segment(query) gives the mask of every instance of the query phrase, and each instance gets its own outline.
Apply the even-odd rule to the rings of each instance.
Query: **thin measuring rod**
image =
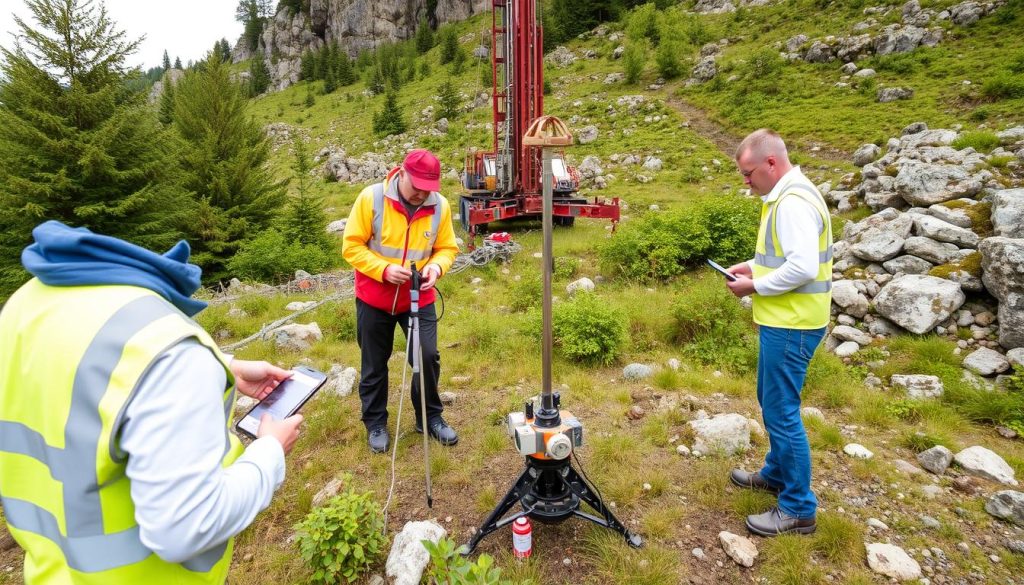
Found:
[[[552,280],[553,258],[552,244],[553,218],[552,159],[551,148],[542,148],[542,155],[543,172],[542,177],[543,187],[542,191],[543,199],[542,221],[543,225],[543,301],[542,305],[543,327],[542,356],[542,408],[546,411],[554,410],[554,404],[551,379],[552,375]]]

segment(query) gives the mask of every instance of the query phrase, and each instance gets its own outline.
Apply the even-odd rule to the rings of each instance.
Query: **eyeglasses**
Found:
[[[741,175],[745,178],[750,178],[755,171],[766,161],[762,161],[756,165],[751,169],[747,171],[740,170]]]

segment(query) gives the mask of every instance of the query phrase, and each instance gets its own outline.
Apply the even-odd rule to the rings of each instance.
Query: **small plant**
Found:
[[[975,131],[964,133],[952,142],[952,147],[958,150],[970,147],[979,152],[988,153],[1000,144],[1000,140],[995,133],[986,131]]]
[[[358,494],[351,488],[327,501],[325,505],[314,509],[300,522],[295,526],[301,557],[314,568],[309,582],[317,584],[351,583],[374,564],[384,550],[387,540],[383,533],[383,518],[378,504],[373,500],[370,492]]]
[[[670,335],[673,341],[683,346],[683,352],[703,364],[726,368],[738,373],[752,370],[756,364],[757,358],[754,334],[749,315],[718,279],[704,279],[698,282],[673,304],[671,312],[673,323]]]
[[[996,75],[984,83],[981,90],[983,95],[987,98],[994,101],[1005,99],[1011,99],[1024,97],[1024,75],[1004,72]]]
[[[494,566],[494,559],[490,555],[484,554],[480,555],[474,563],[459,554],[459,545],[449,538],[443,538],[436,543],[426,540],[421,541],[425,549],[429,552],[432,564],[428,572],[430,583],[434,585],[512,585],[511,581],[501,579],[502,570]]]
[[[626,340],[626,319],[622,313],[599,300],[595,295],[587,293],[578,293],[571,301],[557,305],[554,310],[552,328],[555,342],[565,357],[572,360],[609,365],[618,357]]]
[[[554,278],[563,280],[571,278],[576,275],[581,263],[579,258],[566,256],[559,256],[554,259],[554,269],[553,274]]]

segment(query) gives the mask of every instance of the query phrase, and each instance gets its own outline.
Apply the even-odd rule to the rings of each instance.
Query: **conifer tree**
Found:
[[[447,118],[449,120],[455,119],[459,114],[460,101],[459,96],[454,85],[450,79],[446,79],[438,88],[438,107],[435,114],[435,119]]]
[[[370,77],[367,84],[368,88],[373,94],[378,95],[384,92],[386,88],[385,85],[385,79],[382,71],[380,67],[374,66],[371,71]]]
[[[156,250],[170,246],[181,236],[190,202],[175,173],[173,141],[159,124],[140,84],[130,83],[137,75],[125,61],[138,48],[139,40],[130,40],[109,17],[103,5],[80,0],[32,0],[27,3],[35,27],[15,16],[19,39],[12,49],[0,48],[0,274],[0,296],[7,294],[27,278],[18,261],[22,248],[31,242],[31,229],[40,222],[52,219],[125,239]]]
[[[159,121],[165,126],[170,125],[173,119],[175,96],[174,84],[169,74],[165,74],[163,80],[163,84],[159,102],[158,115]]]
[[[439,34],[440,38],[440,53],[439,58],[441,64],[447,64],[453,60],[459,49],[458,39],[454,29],[449,26],[443,28]]]
[[[323,205],[323,199],[312,193],[310,175],[312,164],[307,147],[299,135],[293,141],[294,160],[291,167],[294,172],[295,190],[291,196],[282,224],[282,230],[288,241],[297,242],[303,245],[312,245],[325,251],[331,251],[331,241],[325,229],[327,218]]]
[[[232,256],[244,239],[265,229],[285,201],[284,183],[274,180],[272,171],[266,165],[271,152],[270,142],[259,124],[248,115],[246,99],[240,86],[231,79],[229,66],[209,57],[201,70],[189,71],[177,84],[173,127],[184,143],[181,159],[184,185],[198,200],[198,217],[190,227],[195,262],[204,268],[204,277],[214,282],[225,277],[224,263]]]
[[[176,57],[175,59],[174,66],[172,66],[176,69],[180,69],[179,70],[183,68],[181,62],[180,57]]]
[[[397,96],[397,92],[392,90],[387,92],[384,105],[381,111],[374,113],[373,118],[373,129],[374,133],[380,136],[396,135],[404,133],[407,127],[402,111],[398,104]]]
[[[324,94],[329,94],[334,92],[337,88],[337,83],[333,66],[326,66],[326,73],[324,79],[324,83],[323,90]]]
[[[427,17],[422,17],[418,24],[415,36],[415,45],[418,54],[423,54],[429,51],[434,46],[434,35],[426,18]]]
[[[271,83],[270,72],[264,61],[263,53],[259,51],[252,57],[250,67],[249,88],[248,86],[249,95],[253,97],[260,95],[267,91]]]
[[[352,62],[346,51],[342,49],[339,51],[335,60],[336,63],[335,72],[337,80],[339,86],[345,86],[350,85],[355,82],[356,77]]]
[[[171,68],[171,62],[168,53],[165,49],[163,53],[162,66],[165,72]]]
[[[314,76],[315,64],[315,57],[313,51],[307,50],[303,52],[300,62],[300,80],[308,81],[312,81],[316,78]]]
[[[229,42],[226,38],[222,38],[220,42],[220,51],[224,61],[227,62],[231,62],[232,57],[232,53],[231,46]]]

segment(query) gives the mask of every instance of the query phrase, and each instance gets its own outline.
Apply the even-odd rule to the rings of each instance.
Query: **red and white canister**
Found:
[[[529,519],[525,515],[515,520],[512,527],[514,556],[517,558],[527,558],[531,556],[532,550],[532,527]]]

